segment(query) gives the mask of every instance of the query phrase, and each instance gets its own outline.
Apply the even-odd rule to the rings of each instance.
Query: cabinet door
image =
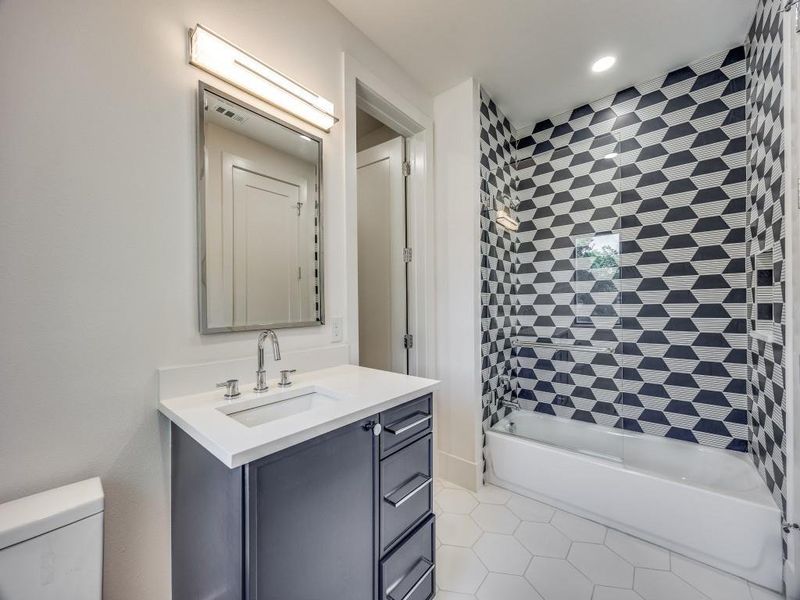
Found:
[[[247,471],[248,599],[256,600],[373,600],[377,590],[376,553],[376,489],[378,458],[377,440],[369,426],[373,418],[352,424],[250,465]]]

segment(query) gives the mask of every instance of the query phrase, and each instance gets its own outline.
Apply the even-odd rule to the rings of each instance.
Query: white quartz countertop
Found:
[[[270,389],[263,393],[253,393],[253,383],[240,384],[241,397],[234,400],[223,399],[223,390],[217,389],[204,393],[165,399],[160,402],[158,410],[227,466],[235,468],[351,423],[414,399],[434,390],[440,383],[435,380],[404,375],[351,365],[343,365],[321,370],[296,374],[293,385],[287,388],[279,388],[275,381],[270,381]],[[232,418],[230,414],[300,395],[315,392],[336,400],[304,411],[250,427]]]

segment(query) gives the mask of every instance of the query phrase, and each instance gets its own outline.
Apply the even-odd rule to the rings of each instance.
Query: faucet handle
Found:
[[[223,396],[227,399],[232,399],[237,398],[241,396],[238,386],[238,379],[230,379],[223,382],[217,383],[216,386],[218,388],[226,388],[226,392]]]
[[[290,379],[290,375],[296,372],[296,369],[286,369],[286,370],[280,370],[281,376],[280,382],[277,384],[282,387],[287,387],[293,384]]]

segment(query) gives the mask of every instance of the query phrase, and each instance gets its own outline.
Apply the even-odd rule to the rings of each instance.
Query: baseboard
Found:
[[[450,482],[475,492],[477,489],[480,472],[480,465],[457,456],[438,450],[437,455],[438,471],[437,476]]]

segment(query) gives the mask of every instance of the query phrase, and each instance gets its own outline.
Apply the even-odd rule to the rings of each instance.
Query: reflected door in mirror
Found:
[[[321,142],[201,84],[201,147],[202,167],[199,172],[201,225],[200,288],[201,330],[205,333],[320,324],[322,320],[322,287],[320,263],[321,230],[319,208]]]

